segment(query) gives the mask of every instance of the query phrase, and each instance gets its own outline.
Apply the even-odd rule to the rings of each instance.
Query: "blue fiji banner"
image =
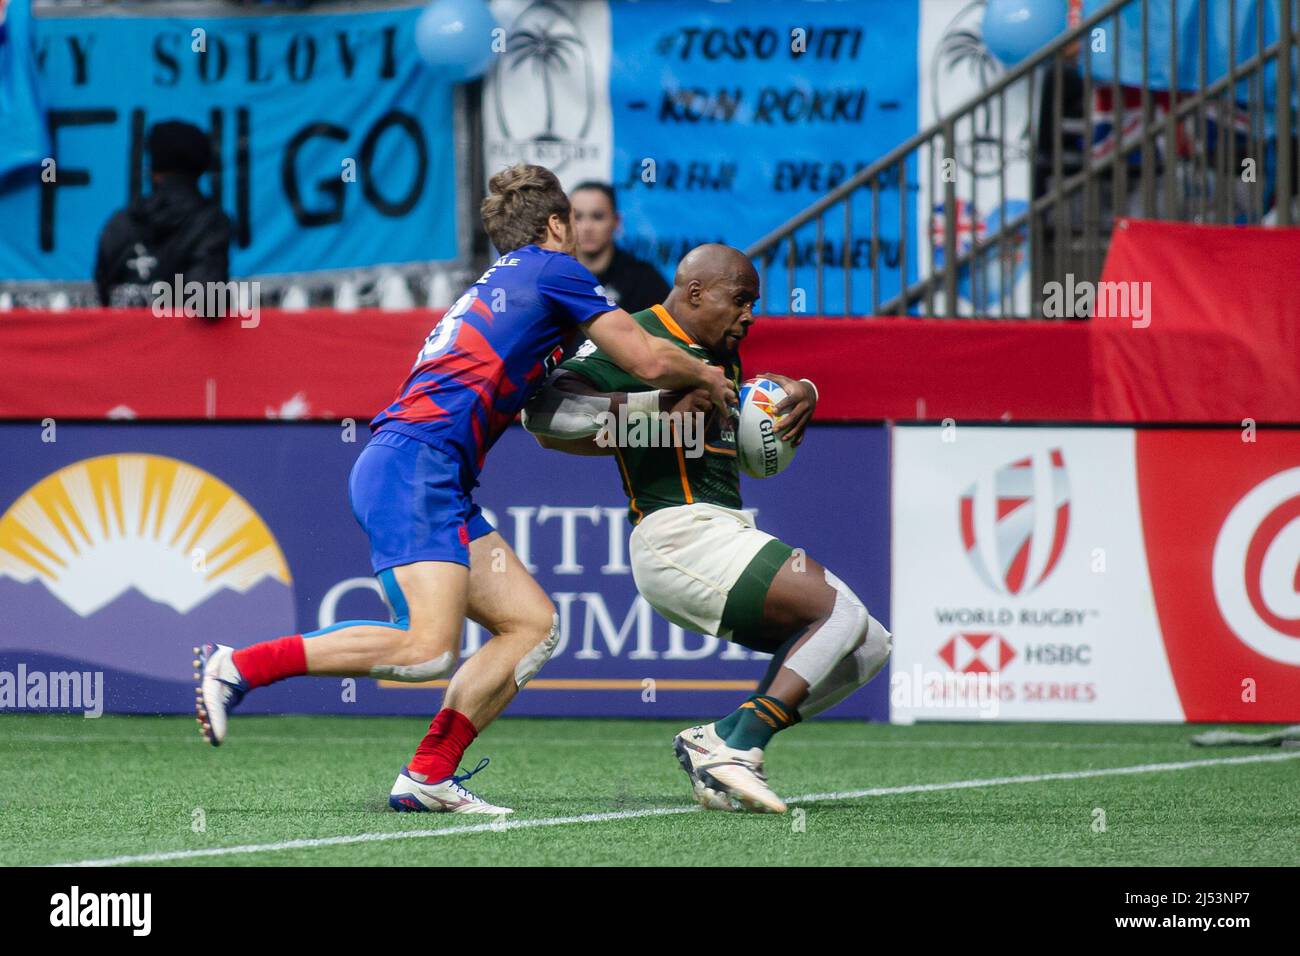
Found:
[[[731,4],[684,4],[667,0],[611,3],[612,35],[611,99],[614,131],[613,171],[622,211],[635,238],[627,246],[670,274],[683,253],[698,242],[721,241],[744,248],[918,131],[918,0],[840,0],[833,2],[762,0]],[[815,223],[799,232],[793,282],[788,271],[788,246],[769,265],[761,309],[770,314],[829,311],[865,313],[872,307],[871,198],[861,193],[852,205],[849,248],[850,290],[844,288],[845,213],[838,205],[825,220],[820,248]],[[899,237],[916,227],[916,171],[910,168],[883,189],[878,200],[882,232],[878,299],[885,301],[899,290]],[[823,303],[796,297],[798,289],[812,289],[819,260],[826,271]],[[909,280],[916,278],[916,263],[908,265]]]
[[[31,48],[31,14],[29,0],[11,0],[7,6],[0,2],[0,185],[8,175],[26,167],[37,165],[48,154],[48,134],[41,120],[35,65],[28,52]]]
[[[367,544],[347,503],[347,476],[366,438],[331,424],[58,424],[0,424],[0,554],[0,686],[23,675],[102,674],[102,708],[108,712],[177,713],[192,710],[191,646],[206,642],[247,644],[348,619],[388,619],[370,571]],[[552,597],[561,616],[562,641],[552,660],[509,708],[516,715],[696,718],[729,711],[764,673],[769,659],[719,640],[674,629],[638,598],[627,561],[625,505],[615,462],[543,451],[517,427],[493,450],[476,498]],[[745,497],[762,528],[805,550],[851,585],[879,619],[888,623],[888,439],[883,426],[821,426],[811,432],[794,463],[779,479],[746,480]],[[251,713],[429,714],[437,710],[442,690],[424,685],[386,685],[368,679],[300,678],[257,691],[243,705]],[[843,717],[888,719],[887,676],[883,676],[830,713]],[[472,624],[462,638],[466,655],[490,638]],[[0,709],[42,705],[0,696]]]
[[[218,197],[236,225],[231,271],[240,277],[453,258],[457,253],[450,84],[418,60],[413,29],[420,6],[341,14],[237,15],[226,17],[47,16],[32,21],[32,51],[55,164],[43,173],[39,167],[0,183],[0,280],[89,279],[99,233],[111,214],[147,188],[146,132],[157,121],[182,118],[208,131],[218,146],[219,168],[200,183],[205,192]]]

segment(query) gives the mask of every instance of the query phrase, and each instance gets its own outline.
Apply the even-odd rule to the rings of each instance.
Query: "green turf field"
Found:
[[[670,740],[682,722],[504,719],[487,731],[470,751],[467,764],[489,755],[493,764],[470,784],[491,800],[516,807],[507,827],[478,818],[390,813],[385,800],[396,771],[428,724],[414,718],[236,717],[228,744],[215,751],[200,742],[191,718],[0,715],[0,864],[44,864],[175,853],[174,859],[145,861],[194,865],[464,865],[487,864],[737,865],[750,863],[820,865],[1300,865],[1300,751],[1265,747],[1200,749],[1187,744],[1189,729],[1177,726],[924,724],[908,727],[821,722],[798,726],[775,740],[767,758],[772,784],[784,796],[816,795],[780,817],[693,811],[684,777],[671,756]],[[1121,768],[1206,761],[1204,766],[1122,773]],[[203,851],[252,845],[261,848],[213,856]],[[1088,776],[1038,781],[1015,778],[1080,773]],[[270,848],[290,841],[323,841],[321,845]]]

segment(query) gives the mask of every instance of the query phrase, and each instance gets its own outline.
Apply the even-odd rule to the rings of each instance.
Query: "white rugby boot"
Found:
[[[193,650],[196,656],[194,661],[196,686],[195,713],[202,735],[213,746],[219,746],[226,736],[229,714],[246,695],[248,688],[233,661],[233,648],[225,645],[206,644]]]
[[[727,793],[712,789],[701,781],[696,769],[717,749],[726,745],[717,734],[713,723],[686,728],[674,737],[674,752],[681,767],[690,781],[694,800],[706,809],[726,811],[735,809]]]
[[[743,751],[727,747],[725,743],[702,758],[695,766],[695,772],[703,786],[711,791],[725,794],[742,809],[757,812],[785,813],[787,805],[768,785],[763,766],[763,751],[758,748]]]

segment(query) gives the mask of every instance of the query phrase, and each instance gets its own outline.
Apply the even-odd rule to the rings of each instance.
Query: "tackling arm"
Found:
[[[522,415],[523,424],[542,447],[580,455],[610,455],[614,450],[612,444],[596,440],[602,431],[613,427],[619,415],[654,414],[663,411],[707,411],[710,407],[709,395],[703,388],[671,393],[659,390],[629,392],[625,391],[602,392],[580,375],[561,370],[552,375],[525,408]]]
[[[626,402],[627,392],[600,393],[590,383],[571,373],[560,371],[552,375],[523,410],[521,417],[524,425],[542,447],[577,455],[609,455],[613,447],[597,444],[596,437],[600,432],[602,417],[616,412],[618,403]]]
[[[652,386],[669,389],[703,388],[708,392],[713,404],[724,411],[736,401],[735,389],[721,369],[706,363],[665,340],[650,335],[624,310],[619,309],[596,316],[583,327],[591,340],[619,366],[636,378]]]

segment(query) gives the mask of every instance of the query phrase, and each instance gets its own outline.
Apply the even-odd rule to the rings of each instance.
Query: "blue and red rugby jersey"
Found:
[[[575,326],[617,308],[590,271],[570,255],[529,245],[502,256],[448,311],[427,338],[396,400],[372,419],[371,429],[399,432],[458,455],[476,479],[488,451],[561,357],[564,343]]]

